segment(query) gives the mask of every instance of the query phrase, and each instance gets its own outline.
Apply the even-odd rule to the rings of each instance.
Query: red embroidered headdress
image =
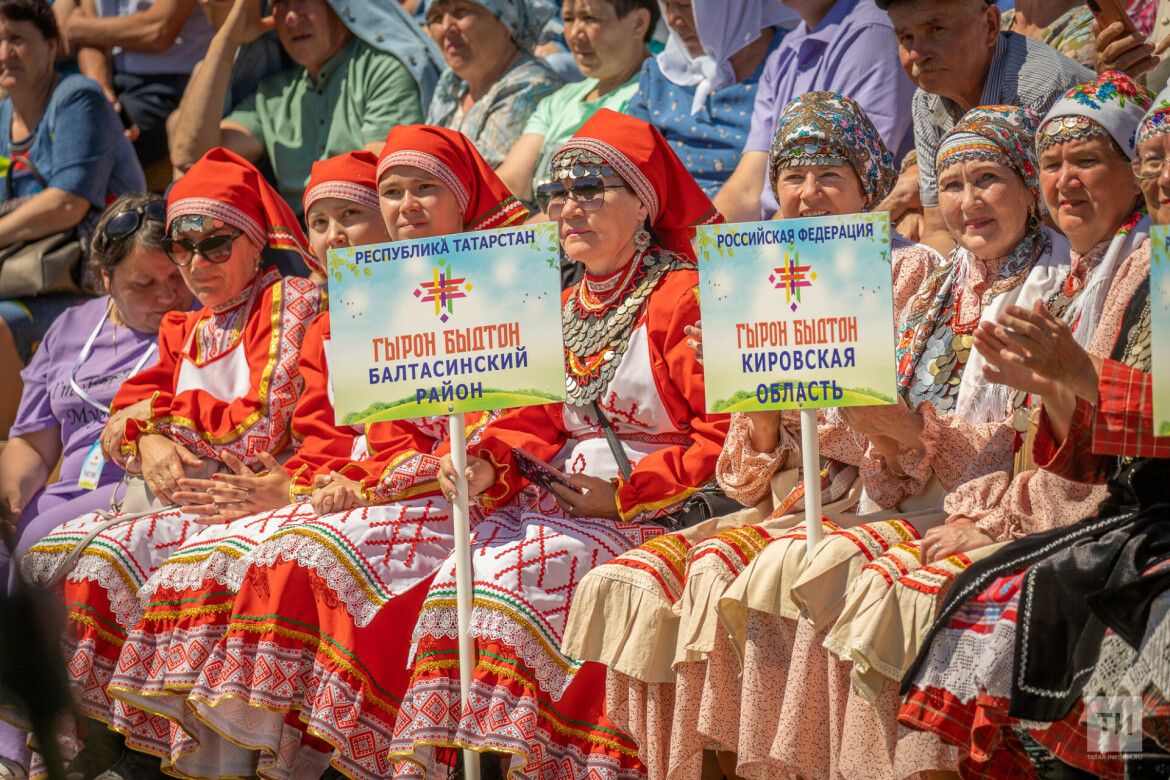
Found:
[[[520,224],[528,217],[528,211],[512,194],[482,157],[470,140],[460,132],[437,126],[410,125],[394,127],[387,136],[385,146],[378,161],[377,176],[379,180],[390,167],[404,165],[419,168],[439,179],[453,192],[464,214],[464,225],[469,230],[491,229]]]
[[[723,222],[721,216],[659,131],[648,123],[608,109],[599,109],[554,155],[552,163],[554,173],[559,161],[576,149],[598,156],[621,177],[648,208],[651,227],[660,245],[693,261],[695,257],[691,241],[696,226]]]
[[[327,198],[335,198],[352,202],[377,210],[379,206],[376,185],[377,158],[371,151],[357,150],[313,163],[310,177],[303,199],[303,208],[306,215],[315,201]]]
[[[225,148],[217,147],[205,153],[171,188],[168,194],[168,229],[177,218],[190,215],[201,215],[220,220],[241,230],[258,245],[297,252],[312,269],[319,270],[317,259],[307,250],[307,241],[292,210],[276,191],[250,162]]]

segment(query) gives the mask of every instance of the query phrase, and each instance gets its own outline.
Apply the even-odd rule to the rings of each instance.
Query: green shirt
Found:
[[[596,100],[584,100],[586,96],[599,84],[596,78],[589,78],[566,85],[541,100],[522,132],[544,135],[544,139],[534,176],[533,188],[548,178],[548,166],[552,156],[595,112],[603,107],[625,114],[628,103],[638,90],[640,72],[629,81]]]
[[[298,215],[302,212],[302,197],[313,162],[358,149],[369,143],[383,140],[393,126],[422,122],[423,115],[417,83],[398,58],[370,47],[354,36],[321,70],[315,84],[300,66],[261,79],[255,94],[245,99],[224,119],[247,128],[262,143],[275,174],[278,190]]]

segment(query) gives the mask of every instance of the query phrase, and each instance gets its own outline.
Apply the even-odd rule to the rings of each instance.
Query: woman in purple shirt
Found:
[[[17,515],[24,546],[30,543],[36,527],[50,529],[64,520],[108,505],[123,468],[102,455],[99,439],[108,417],[108,405],[124,379],[153,361],[158,326],[166,311],[189,308],[192,298],[179,273],[159,246],[164,235],[165,201],[153,196],[122,196],[105,212],[93,239],[92,261],[109,294],[69,308],[54,322],[23,374],[24,390],[8,444],[0,454],[0,500],[6,500]],[[48,485],[50,474],[60,459],[59,480]],[[0,569],[6,565],[7,553],[0,548]]]
[[[114,202],[100,219],[92,242],[91,261],[109,294],[69,308],[55,320],[22,375],[24,386],[16,419],[7,444],[0,453],[0,501],[6,501],[17,517],[18,556],[39,538],[68,519],[108,506],[124,472],[121,465],[106,458],[99,439],[108,420],[108,406],[124,379],[155,360],[158,327],[166,311],[190,308],[192,297],[179,272],[160,247],[165,234],[165,201],[154,196],[125,195]],[[0,723],[0,778],[22,777],[28,763],[23,733]],[[9,550],[0,543],[0,588],[8,582]],[[61,461],[57,481],[48,483],[57,461]]]

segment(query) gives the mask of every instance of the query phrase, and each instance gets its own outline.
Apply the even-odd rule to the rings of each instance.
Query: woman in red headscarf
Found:
[[[41,584],[62,583],[69,621],[65,637],[71,678],[83,715],[103,721],[110,719],[110,703],[105,691],[127,631],[142,617],[137,592],[151,572],[199,527],[177,501],[180,478],[205,477],[224,469],[225,459],[234,458],[247,466],[258,466],[257,452],[284,453],[290,446],[292,412],[303,386],[298,359],[306,324],[317,314],[321,292],[315,283],[260,268],[263,246],[295,250],[309,259],[305,239],[287,205],[250,163],[221,147],[208,152],[171,190],[168,197],[168,236],[163,247],[203,306],[193,313],[169,312],[159,330],[159,362],[126,381],[111,405],[118,410],[149,398],[147,416],[127,422],[121,450],[141,477],[129,478],[124,500],[112,513],[93,513],[64,524],[32,547],[22,562],[27,576]]]
[[[503,754],[511,771],[574,780],[590,777],[627,777],[643,772],[634,743],[611,726],[604,714],[605,668],[566,657],[559,649],[575,586],[588,570],[664,531],[696,490],[711,482],[727,428],[726,418],[706,415],[702,370],[683,330],[698,320],[697,277],[690,241],[694,226],[719,220],[716,211],[658,132],[647,123],[601,109],[552,157],[550,182],[538,188],[547,214],[557,222],[564,254],[585,266],[585,278],[565,294],[562,312],[568,403],[512,410],[489,424],[468,455],[469,490],[481,501],[486,515],[475,524],[473,634],[477,651],[469,708],[461,709],[457,652],[454,562],[450,559],[436,576],[414,629],[413,677],[400,709],[393,745],[397,777],[437,776],[437,744]],[[527,485],[512,448],[519,448],[568,474],[569,487]],[[440,482],[446,494],[454,493],[454,469],[445,457]]]
[[[368,456],[339,470],[308,499],[315,511],[301,510],[292,522],[282,522],[233,566],[237,595],[227,595],[220,640],[200,649],[206,658],[185,702],[202,724],[188,717],[183,726],[191,736],[175,753],[175,767],[187,776],[211,777],[259,774],[263,777],[321,773],[334,753],[334,764],[353,777],[376,778],[389,774],[388,747],[399,701],[408,681],[409,632],[430,579],[449,554],[455,541],[449,507],[436,486],[438,456],[445,449],[446,417],[369,425]],[[528,216],[462,134],[442,128],[411,126],[391,130],[376,170],[382,216],[393,241],[520,224]],[[487,418],[481,413],[468,418],[469,433],[474,441]]]
[[[243,553],[280,528],[314,513],[309,503],[297,500],[311,492],[315,478],[324,478],[366,454],[366,440],[360,428],[335,424],[325,350],[330,334],[327,310],[307,325],[298,365],[304,384],[290,423],[296,452],[281,464],[272,452],[257,452],[258,467],[250,467],[228,452],[222,460],[231,469],[208,478],[181,478],[175,498],[202,523],[210,524],[176,547],[139,590],[138,599],[145,607],[142,619],[129,631],[107,692],[120,702],[113,709],[110,727],[124,734],[131,749],[155,755],[187,776],[221,776],[219,764],[205,765],[206,751],[192,755],[192,730],[198,744],[216,740],[216,735],[199,735],[186,708],[186,696],[210,650],[226,629],[230,606],[243,572],[238,562]],[[314,163],[304,199],[308,242],[320,268],[326,267],[328,249],[383,242],[390,238],[380,211],[375,185],[376,155],[358,150]],[[184,728],[139,728],[131,716],[141,708]],[[370,432],[388,447],[401,432],[388,427]],[[408,447],[410,439],[403,437],[397,444]]]

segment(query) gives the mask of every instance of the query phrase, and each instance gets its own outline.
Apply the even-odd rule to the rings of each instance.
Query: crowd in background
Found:
[[[460,769],[456,746],[478,751],[488,777],[627,778],[1141,777],[1170,765],[1170,612],[1164,439],[1151,429],[1149,227],[1169,223],[1170,0],[1128,0],[1126,23],[1103,24],[1078,0],[804,0],[0,0],[0,440],[0,505],[18,544],[0,548],[0,580],[15,590],[20,571],[65,593],[69,674],[82,716],[60,736],[74,778],[436,776]],[[451,462],[441,420],[347,428],[333,421],[323,263],[329,248],[550,220],[560,224],[569,400],[566,405],[470,418],[469,481],[475,504],[477,704],[461,712],[454,652],[450,518]],[[887,211],[891,215],[899,402],[819,414],[826,542],[807,555],[798,421],[787,413],[706,414],[691,232],[699,224]],[[1136,699],[1146,722],[1132,760],[1091,749],[1092,702]],[[21,727],[0,722],[0,780],[23,780],[44,770]],[[517,476],[513,446],[566,468],[580,490],[540,489]],[[729,503],[696,512],[694,499],[711,488]],[[565,227],[585,219],[595,239]]]

